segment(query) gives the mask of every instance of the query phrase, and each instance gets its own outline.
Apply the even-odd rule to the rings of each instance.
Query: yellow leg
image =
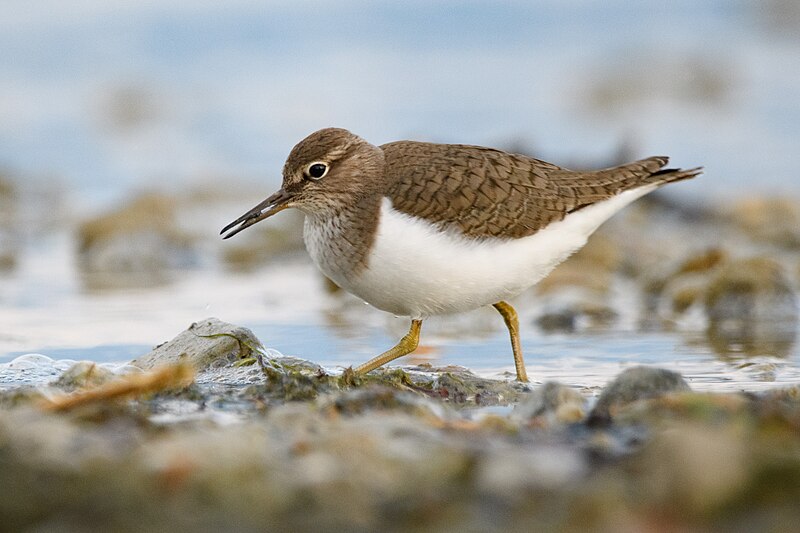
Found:
[[[517,380],[521,382],[528,382],[528,379],[524,363],[519,335],[519,324],[517,312],[511,305],[504,301],[500,301],[492,305],[502,316],[509,331],[516,370]]]
[[[401,339],[397,345],[356,368],[354,371],[357,375],[367,373],[395,359],[413,352],[418,346],[422,320],[414,319],[411,324],[409,332]]]

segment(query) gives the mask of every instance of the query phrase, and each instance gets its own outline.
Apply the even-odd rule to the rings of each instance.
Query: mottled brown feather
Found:
[[[444,229],[455,230],[467,236],[477,238],[495,237],[518,238],[530,235],[552,223],[563,219],[567,214],[625,191],[650,184],[660,184],[692,178],[700,173],[702,169],[663,169],[669,159],[665,157],[653,157],[612,168],[589,172],[575,172],[530,157],[477,146],[436,144],[407,141],[399,141],[382,145],[386,164],[387,196],[398,211],[427,219]]]

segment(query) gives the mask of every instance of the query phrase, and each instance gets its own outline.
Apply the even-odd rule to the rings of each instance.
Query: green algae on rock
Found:
[[[226,323],[214,318],[209,318],[193,324],[178,336],[131,362],[133,366],[146,369],[183,363],[191,364],[198,372],[200,381],[243,385],[248,384],[252,392],[272,402],[299,401],[312,400],[325,393],[370,385],[385,386],[443,400],[454,405],[465,406],[507,405],[516,401],[529,390],[529,385],[516,382],[483,378],[462,367],[451,366],[440,368],[428,366],[382,368],[363,376],[355,376],[348,368],[340,374],[332,373],[315,363],[294,357],[280,355],[265,349],[261,343],[249,329]]]
[[[282,396],[287,400],[300,400],[316,398],[320,393],[372,386],[388,387],[438,399],[457,406],[476,406],[507,405],[515,401],[528,390],[528,385],[516,382],[487,379],[476,375],[468,370],[460,367],[437,368],[428,366],[398,368],[392,367],[378,369],[365,375],[355,376],[350,369],[345,369],[341,375],[333,375],[309,362],[293,358],[261,358],[261,364],[267,379],[265,386],[268,393]]]

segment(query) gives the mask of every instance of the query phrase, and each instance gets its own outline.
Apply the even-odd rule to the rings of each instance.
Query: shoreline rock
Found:
[[[478,377],[462,367],[393,367],[356,378],[331,374],[315,363],[270,353],[248,329],[206,318],[139,359],[141,379],[111,376],[80,362],[65,372],[44,392],[27,396],[16,391],[0,391],[0,485],[8,489],[0,503],[4,526],[16,530],[58,527],[63,530],[261,531],[354,531],[553,530],[568,531],[636,529],[658,517],[677,530],[727,531],[741,522],[758,530],[774,530],[800,519],[800,388],[794,387],[758,394],[693,393],[679,374],[653,367],[630,367],[605,386],[593,409],[587,413],[588,398],[568,385],[554,382],[532,386]],[[146,395],[97,396],[92,403],[59,412],[39,407],[43,395],[113,389],[115,381],[147,382]],[[206,381],[159,392],[147,377],[177,364],[196,369]],[[242,370],[261,379],[242,385]],[[505,406],[503,411],[486,409],[487,404]]]

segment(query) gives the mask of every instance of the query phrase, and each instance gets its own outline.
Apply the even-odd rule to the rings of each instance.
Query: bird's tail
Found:
[[[637,189],[650,186],[648,190],[653,190],[659,186],[669,183],[693,178],[702,172],[702,167],[688,169],[664,168],[668,162],[668,158],[663,156],[656,156],[615,167],[587,173],[573,173],[565,170],[562,183],[573,191],[575,199],[575,204],[569,212],[576,211],[594,203],[613,197],[625,191]]]
[[[665,168],[670,158],[664,156],[654,156],[620,166],[598,171],[599,178],[606,177],[611,180],[618,181],[621,185],[620,189],[624,190],[650,184],[665,184],[693,178],[701,174],[704,168],[699,167],[689,169]]]

